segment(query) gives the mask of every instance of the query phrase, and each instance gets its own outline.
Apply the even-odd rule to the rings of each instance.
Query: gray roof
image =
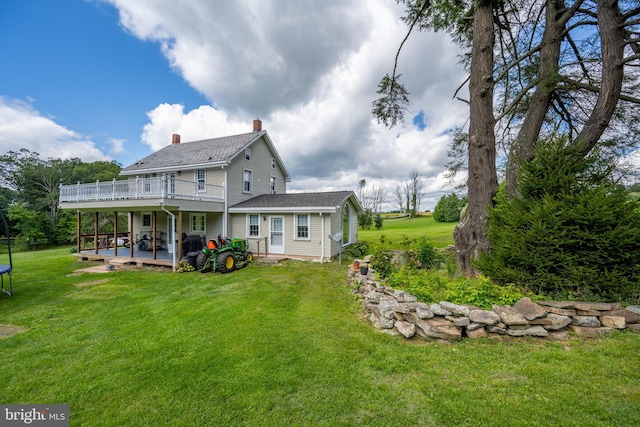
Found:
[[[267,133],[263,129],[262,131],[197,141],[174,144],[169,145],[149,155],[122,169],[123,174],[135,172],[176,168],[182,167],[210,165],[229,161],[239,152],[256,140]]]
[[[335,211],[337,206],[340,206],[347,199],[352,196],[359,209],[360,207],[352,191],[336,191],[334,192],[292,193],[288,194],[267,194],[258,196],[230,207],[229,211],[236,212],[261,210],[266,211],[279,211],[300,209],[308,211],[313,210],[330,210]]]

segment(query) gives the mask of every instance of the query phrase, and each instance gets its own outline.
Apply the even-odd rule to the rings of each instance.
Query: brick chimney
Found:
[[[258,132],[262,130],[262,123],[260,119],[254,119],[253,122],[253,130],[254,132]]]
[[[172,144],[179,144],[180,142],[180,135],[178,134],[172,134]]]

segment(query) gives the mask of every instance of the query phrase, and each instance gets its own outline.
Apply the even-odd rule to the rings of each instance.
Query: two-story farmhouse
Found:
[[[344,247],[357,241],[357,217],[362,208],[352,191],[286,194],[286,183],[291,181],[290,175],[260,120],[254,120],[253,132],[249,133],[191,142],[181,142],[180,135],[174,134],[170,145],[124,168],[120,173],[128,179],[60,187],[60,204],[62,209],[76,209],[78,222],[78,256],[83,259],[112,259],[116,257],[140,264],[175,265],[192,248],[190,243],[199,237],[207,241],[218,236],[246,238],[252,251],[258,255],[267,254],[323,260],[336,256]],[[112,213],[115,226],[113,234],[100,234],[98,220],[100,212]],[[82,235],[82,221],[87,221],[87,213],[92,213],[90,220],[95,222],[93,235]],[[118,243],[130,243],[125,247],[118,247]]]

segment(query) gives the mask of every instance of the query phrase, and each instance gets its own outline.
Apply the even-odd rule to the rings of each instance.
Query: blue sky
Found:
[[[115,160],[124,166],[170,143],[172,133],[181,133],[183,142],[252,131],[252,120],[260,117],[292,175],[289,191],[354,190],[361,178],[392,191],[416,168],[426,181],[423,208],[432,208],[447,187],[444,177],[449,134],[445,131],[465,122],[468,107],[450,97],[465,77],[447,35],[415,33],[402,51],[400,67],[412,101],[406,125],[390,130],[376,123],[369,115],[379,79],[392,70],[394,54],[407,29],[399,19],[403,12],[393,0],[328,0],[321,2],[289,2],[285,0],[91,0],[8,0],[0,3],[0,154],[25,148],[53,158],[78,157],[86,161]]]

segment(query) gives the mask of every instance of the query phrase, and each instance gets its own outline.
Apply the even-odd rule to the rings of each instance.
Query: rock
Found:
[[[382,325],[381,324],[380,319],[376,314],[372,312],[370,316],[370,320],[375,328],[378,329],[382,329]]]
[[[553,313],[549,313],[546,318],[551,321],[551,324],[543,326],[545,329],[554,331],[562,329],[571,324],[571,318],[567,316],[564,316]]]
[[[427,338],[437,338],[452,341],[457,341],[461,339],[462,335],[461,328],[456,327],[453,323],[444,319],[432,318],[434,319],[420,320],[417,324],[418,328],[416,333]]]
[[[462,316],[468,316],[470,311],[468,307],[454,304],[450,302],[445,301],[441,301],[443,302],[440,302],[440,307],[454,314],[456,314]]]
[[[610,327],[616,329],[626,329],[626,321],[624,317],[618,316],[601,316],[600,319],[602,326],[606,327]]]
[[[640,314],[637,314],[627,309],[620,309],[607,312],[603,312],[602,315],[613,316],[617,316],[624,317],[627,324],[636,323],[640,323]]]
[[[530,298],[524,297],[514,305],[513,309],[521,314],[528,320],[533,320],[542,317],[546,316],[547,312],[544,308],[536,303],[532,302]]]
[[[609,333],[615,330],[613,328],[599,327],[588,327],[573,325],[569,325],[569,329],[579,336],[584,337],[591,338],[608,333]]]
[[[381,300],[381,299],[384,295],[384,294],[377,292],[374,291],[369,293],[366,298],[367,302],[370,302],[378,304]]]
[[[571,323],[572,325],[584,327],[599,327],[602,325],[601,324],[597,317],[593,316],[574,316]]]
[[[427,307],[417,306],[415,310],[417,316],[421,319],[426,319],[433,318],[434,316],[433,312]]]
[[[563,330],[559,331],[550,331],[548,336],[547,338],[554,341],[565,341],[569,340],[569,335],[567,331],[566,330]]]
[[[365,306],[369,311],[373,313],[377,316],[378,316],[379,318],[380,314],[378,307],[378,304],[368,303]]]
[[[397,321],[395,324],[395,328],[407,339],[411,338],[415,335],[416,331],[416,325],[412,323],[404,321]]]
[[[378,306],[379,311],[381,316],[385,318],[390,319],[394,317],[394,313],[398,307],[398,302],[394,300],[391,299],[387,300],[381,300]]]
[[[640,315],[640,306],[636,305],[633,305],[626,307],[626,310],[630,311],[636,314]]]
[[[403,316],[405,321],[410,322],[416,324],[421,320],[417,315],[416,313],[412,312],[408,313],[404,313]]]
[[[496,313],[492,311],[484,310],[471,310],[469,314],[469,318],[471,322],[488,325],[494,325],[501,320],[500,316]]]
[[[394,298],[399,302],[413,302],[417,301],[417,298],[409,293],[408,293],[404,291],[395,291],[393,294]]]
[[[414,311],[414,307],[412,303],[410,302],[400,302],[395,310],[396,312],[403,313],[409,313],[412,311]]]
[[[576,310],[576,315],[579,316],[595,316],[597,317],[601,315],[601,312],[596,310]]]
[[[529,323],[525,317],[520,313],[516,311],[512,308],[508,306],[503,306],[493,305],[493,311],[499,315],[503,323],[504,323],[508,326],[519,325],[528,325]]]
[[[449,311],[443,308],[438,304],[431,304],[429,308],[430,310],[434,315],[443,316],[451,315],[452,313]]]
[[[520,337],[523,336],[531,336],[544,337],[548,336],[548,331],[541,326],[535,325],[525,329],[521,330],[507,329],[507,334],[510,336]]]
[[[470,323],[470,321],[468,317],[458,317],[452,320],[455,326],[461,327],[465,327],[469,325]]]
[[[381,329],[378,331],[388,335],[395,336],[399,335],[401,334],[397,331],[398,330],[394,328],[392,329]]]
[[[546,317],[541,317],[543,318],[537,318],[530,321],[530,324],[535,325],[543,325],[543,326],[552,324],[552,321]]]
[[[537,301],[537,304],[547,307],[550,307],[560,309],[569,309],[573,308],[573,302],[569,301]]]
[[[488,333],[493,334],[505,335],[507,332],[508,331],[504,328],[503,328],[496,326],[486,326],[486,329]]]
[[[395,313],[394,311],[394,316],[396,320],[401,321],[407,320],[406,319],[402,313],[396,311]]]
[[[395,317],[389,319],[385,317],[381,317],[380,320],[381,328],[385,329],[389,329],[393,328],[396,322],[396,321]]]
[[[620,305],[616,303],[611,303],[589,302],[574,302],[573,306],[576,310],[587,311],[593,310],[600,311],[610,311],[615,309],[620,308]]]
[[[553,313],[558,315],[567,316],[574,316],[576,315],[576,311],[572,309],[565,309],[546,306],[545,309],[546,309],[548,313]]]
[[[466,327],[467,331],[472,331],[480,328],[484,328],[485,324],[479,323],[471,323]]]
[[[487,332],[484,327],[480,327],[480,328],[472,330],[467,329],[467,337],[471,338],[472,339],[486,338],[488,336]]]

